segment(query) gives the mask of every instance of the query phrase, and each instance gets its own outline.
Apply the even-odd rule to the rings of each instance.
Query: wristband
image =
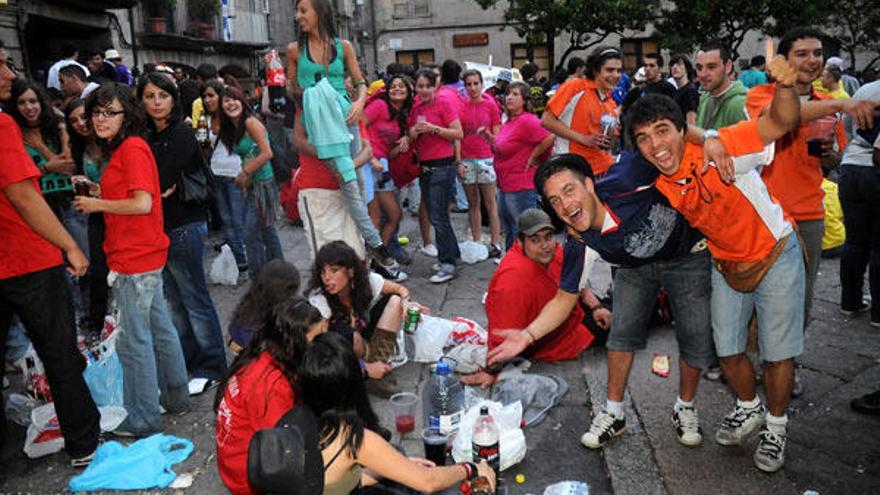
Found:
[[[477,468],[475,464],[471,462],[463,462],[458,464],[465,469],[466,473],[466,480],[472,480],[476,478],[478,473]]]
[[[705,144],[707,140],[712,139],[717,139],[719,138],[719,134],[717,130],[713,129],[708,129],[704,131],[701,141],[703,145],[704,144]]]
[[[523,330],[531,337],[533,343],[537,342],[538,339],[536,338],[534,334],[532,334],[530,330],[527,328]]]

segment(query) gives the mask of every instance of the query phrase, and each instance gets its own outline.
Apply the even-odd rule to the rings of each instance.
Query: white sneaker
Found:
[[[746,408],[736,405],[734,410],[723,419],[720,428],[716,431],[715,439],[718,444],[729,446],[742,444],[743,439],[747,437],[758,428],[764,424],[765,418],[765,410],[762,404],[752,408]]]
[[[217,382],[213,380],[205,378],[192,378],[188,383],[189,396],[196,396],[201,394],[205,392],[211,388],[217,385]]]
[[[756,466],[763,471],[771,473],[777,471],[782,468],[785,462],[785,451],[786,437],[785,433],[777,433],[765,427],[760,434],[760,439],[754,455],[753,460]]]
[[[421,247],[419,251],[424,254],[430,257],[438,257],[438,252],[436,246],[433,244],[428,244]]]
[[[678,436],[679,442],[687,446],[694,446],[699,445],[702,441],[702,432],[695,407],[683,406],[678,408],[674,408],[671,418],[672,423]]]
[[[592,420],[589,431],[583,434],[580,440],[583,445],[592,449],[596,449],[603,446],[614,437],[621,435],[625,431],[626,425],[625,418],[618,418],[608,412],[603,410],[597,415]]]
[[[436,284],[444,283],[450,281],[455,277],[454,273],[441,270],[434,275],[430,278],[430,282]]]

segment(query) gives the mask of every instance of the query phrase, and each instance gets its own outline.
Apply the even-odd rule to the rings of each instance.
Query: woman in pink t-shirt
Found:
[[[383,244],[388,247],[398,227],[402,213],[397,197],[388,161],[409,150],[406,120],[413,106],[413,90],[411,80],[402,75],[394,75],[387,82],[387,90],[367,104],[364,114],[364,119],[373,153],[373,157],[369,163],[373,170],[375,198],[368,206],[371,219],[380,232]],[[385,224],[380,224],[383,211],[385,215]]]
[[[435,275],[429,280],[433,283],[445,283],[455,277],[455,266],[460,256],[457,240],[449,218],[448,205],[448,194],[455,178],[453,141],[464,137],[454,103],[448,99],[436,97],[436,75],[432,70],[422,69],[417,73],[416,90],[421,101],[414,107],[409,119],[409,138],[418,155],[421,169],[419,180],[422,197],[427,207],[430,221],[435,230],[439,263]]]
[[[527,95],[531,94],[529,86],[521,81],[511,84],[505,100],[505,109],[508,119],[501,127],[497,135],[492,136],[485,128],[481,134],[491,145],[495,156],[494,164],[498,182],[500,215],[504,227],[506,250],[512,246],[517,234],[517,218],[524,210],[535,207],[537,198],[533,180],[536,170],[548,153],[554,141],[553,135],[543,128],[539,118],[529,111]]]
[[[462,75],[468,98],[462,101],[459,108],[459,117],[462,125],[464,136],[461,142],[459,159],[457,163],[457,171],[465,190],[469,205],[476,205],[468,210],[471,230],[475,242],[481,242],[481,210],[478,205],[482,201],[488,215],[491,236],[490,257],[495,258],[500,257],[500,226],[496,198],[496,175],[493,164],[493,152],[486,140],[481,137],[480,131],[484,130],[493,135],[497,134],[501,125],[500,113],[496,104],[491,98],[483,96],[483,84],[481,72],[474,70],[469,70]]]

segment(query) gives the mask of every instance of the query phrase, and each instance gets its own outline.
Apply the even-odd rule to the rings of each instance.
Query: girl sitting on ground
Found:
[[[282,300],[298,295],[300,284],[300,273],[293,264],[277,259],[266,263],[261,271],[257,274],[248,291],[241,299],[233,314],[228,327],[230,349],[237,354],[247,347],[253,335],[264,327],[271,317],[271,313],[275,305]]]
[[[294,385],[297,368],[309,341],[327,330],[327,323],[316,309],[302,297],[288,296],[272,308],[269,318],[256,330],[250,343],[234,360],[227,375],[218,388],[214,405],[217,415],[215,434],[218,468],[224,484],[234,495],[254,493],[247,480],[247,459],[250,440],[256,431],[274,427],[279,420],[295,404]]]
[[[302,402],[310,408],[317,418],[324,468],[324,495],[347,495],[360,486],[375,484],[379,479],[384,478],[398,482],[420,492],[434,492],[458,485],[463,481],[478,476],[486,476],[494,488],[495,474],[484,459],[479,464],[463,463],[450,466],[437,466],[425,459],[406,457],[368,426],[377,421],[367,397],[357,359],[350,346],[342,336],[332,333],[317,336],[303,356],[297,379],[297,390]]]

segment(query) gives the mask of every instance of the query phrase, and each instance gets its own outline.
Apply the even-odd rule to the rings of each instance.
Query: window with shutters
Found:
[[[393,18],[425,17],[430,16],[430,5],[429,0],[394,0],[393,7]]]

